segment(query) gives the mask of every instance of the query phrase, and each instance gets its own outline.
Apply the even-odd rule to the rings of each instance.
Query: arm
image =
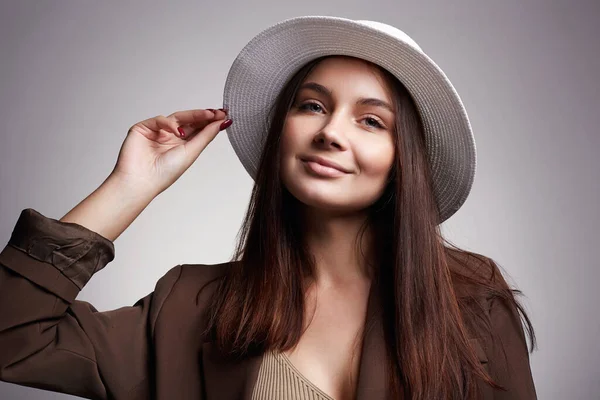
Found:
[[[78,224],[102,236],[110,241],[115,241],[131,224],[156,196],[158,195],[151,185],[139,182],[134,179],[129,179],[113,172],[98,188],[60,219],[61,222],[69,222]]]
[[[31,209],[26,209],[21,214],[8,243],[0,254],[0,380],[95,399],[119,399],[148,398],[148,377],[151,360],[150,348],[154,322],[162,305],[179,276],[180,267],[175,267],[158,282],[154,292],[140,300],[135,305],[107,312],[98,312],[90,303],[74,300],[78,293],[96,271],[101,269],[114,258],[114,245],[104,237],[80,225],[47,218]]]

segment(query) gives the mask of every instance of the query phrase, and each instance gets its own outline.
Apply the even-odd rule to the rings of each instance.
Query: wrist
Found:
[[[149,182],[141,178],[129,176],[125,174],[119,173],[113,171],[101,185],[125,198],[124,200],[138,200],[142,201],[146,200],[148,203],[154,199],[161,192]]]

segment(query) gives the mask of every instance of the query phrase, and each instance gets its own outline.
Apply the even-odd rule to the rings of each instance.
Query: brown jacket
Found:
[[[22,211],[8,243],[0,254],[0,380],[95,399],[137,399],[250,400],[262,357],[248,358],[240,362],[225,362],[210,342],[199,335],[206,321],[203,311],[216,284],[213,279],[222,275],[230,264],[208,265],[177,265],[159,280],[154,291],[131,306],[100,313],[89,303],[75,300],[76,296],[92,275],[114,259],[114,248],[112,242],[85,227],[48,218],[30,208]],[[489,301],[489,314],[498,339],[493,341],[485,335],[471,339],[477,350],[480,360],[498,383],[508,388],[508,392],[494,391],[486,385],[484,399],[536,399],[523,328],[515,312],[494,301]],[[375,329],[368,331],[363,344],[357,395],[358,400],[386,400],[382,361],[384,348],[381,326],[377,324]],[[368,317],[378,318],[371,292],[368,308]]]

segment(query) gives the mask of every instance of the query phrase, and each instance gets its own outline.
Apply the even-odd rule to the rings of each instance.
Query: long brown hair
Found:
[[[473,287],[487,298],[497,297],[521,312],[534,350],[535,338],[530,320],[514,295],[521,292],[509,288],[492,259],[458,248],[442,237],[439,227],[439,212],[434,196],[422,125],[412,98],[403,85],[388,72],[381,69],[392,89],[396,112],[395,137],[396,154],[388,185],[380,199],[371,206],[368,220],[361,232],[370,224],[377,239],[376,259],[372,264],[372,282],[380,291],[385,335],[389,389],[394,399],[403,393],[406,399],[475,399],[478,377],[495,388],[500,388],[485,371],[469,341],[469,329],[479,320],[490,329],[482,304],[469,292],[459,291],[457,287]],[[305,244],[299,218],[301,204],[287,191],[280,179],[279,138],[288,112],[303,81],[323,57],[307,64],[297,72],[281,91],[267,121],[268,131],[248,209],[240,233],[231,268],[220,282],[211,305],[207,330],[223,353],[235,358],[259,354],[268,350],[288,350],[297,344],[302,334],[306,285],[304,278],[314,276],[314,260]],[[458,263],[464,268],[451,268]]]

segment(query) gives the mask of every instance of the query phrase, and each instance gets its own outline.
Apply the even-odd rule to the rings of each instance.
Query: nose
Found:
[[[348,146],[347,140],[344,129],[349,129],[343,125],[345,125],[344,117],[343,113],[340,112],[336,113],[332,113],[325,124],[315,136],[313,141],[319,148],[324,149],[335,148],[339,150],[346,150]]]

